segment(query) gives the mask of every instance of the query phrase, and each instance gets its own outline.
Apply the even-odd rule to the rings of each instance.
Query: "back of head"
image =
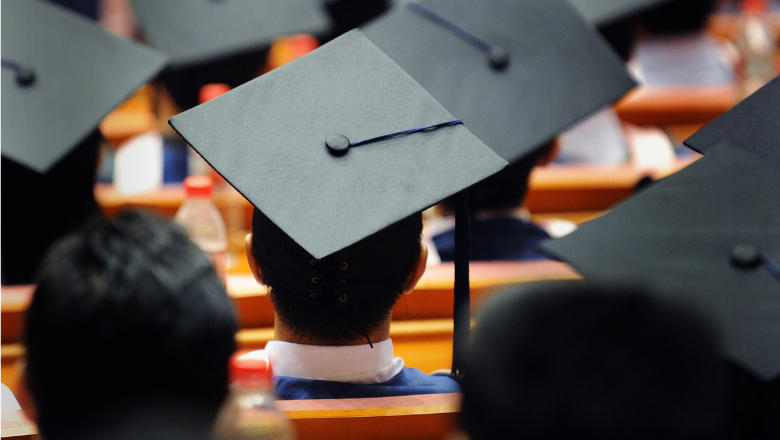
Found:
[[[414,214],[362,240],[320,260],[316,260],[261,212],[255,208],[252,227],[254,256],[263,275],[263,282],[270,288],[271,296],[278,318],[298,336],[329,345],[346,345],[362,338],[388,318],[418,260],[422,227],[422,213]]]
[[[642,14],[640,20],[649,34],[654,35],[664,35],[691,32],[702,31],[706,25],[706,21],[715,4],[714,0],[675,0],[670,2],[665,3]]]
[[[462,422],[473,440],[522,438],[528,440],[551,439],[689,439],[710,438],[719,432],[724,402],[723,365],[716,351],[715,337],[707,324],[691,311],[650,299],[639,291],[606,289],[582,283],[558,283],[541,287],[530,293],[512,291],[492,301],[481,316],[475,333],[472,357],[463,386]]]
[[[530,175],[542,155],[550,153],[551,149],[555,149],[558,141],[554,140],[541,146],[532,152],[511,163],[502,170],[479,182],[469,188],[469,210],[472,215],[484,211],[516,208],[522,206],[528,191]],[[456,198],[453,196],[448,198],[441,204],[446,212],[454,212]]]
[[[26,317],[27,383],[38,411],[38,424],[43,435],[52,438],[70,438],[129,408],[156,402],[186,402],[213,417],[227,392],[227,362],[235,347],[234,336],[236,324],[233,306],[209,260],[188,238],[179,226],[150,214],[126,211],[112,220],[100,220],[55,245],[47,256],[38,277],[38,285]],[[210,423],[206,416],[201,423]]]

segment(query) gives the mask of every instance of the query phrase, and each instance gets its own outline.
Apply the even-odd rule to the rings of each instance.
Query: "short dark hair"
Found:
[[[422,227],[422,213],[414,214],[360,241],[321,260],[315,259],[260,211],[255,208],[252,226],[254,256],[267,286],[278,317],[299,336],[310,337],[328,344],[345,344],[366,336],[390,314],[419,258]]]
[[[557,141],[553,140],[538,147],[534,151],[511,163],[500,171],[468,188],[469,211],[472,215],[484,210],[507,209],[515,208],[522,205],[527,195],[530,175],[537,163],[540,156],[554,147]],[[456,196],[451,196],[441,203],[446,212],[454,212],[456,204]]]
[[[124,410],[148,402],[181,401],[204,408],[213,418],[227,392],[227,363],[235,348],[234,337],[237,327],[233,305],[207,256],[188,239],[183,229],[171,222],[147,213],[127,211],[110,220],[98,220],[56,244],[47,255],[37,279],[38,285],[26,316],[27,383],[39,414],[38,424],[44,438],[72,438]]]
[[[705,27],[707,18],[712,11],[714,6],[714,0],[675,0],[660,5],[647,11],[639,17],[647,32],[652,35],[664,35],[700,31]]]
[[[578,440],[583,439],[704,439],[719,434],[725,403],[724,365],[717,352],[717,338],[708,323],[687,308],[652,299],[637,289],[604,288],[582,283],[556,283],[530,289],[516,289],[494,299],[480,316],[475,333],[472,356],[464,379],[462,414],[464,426],[473,440],[522,438],[527,440],[554,439]]]

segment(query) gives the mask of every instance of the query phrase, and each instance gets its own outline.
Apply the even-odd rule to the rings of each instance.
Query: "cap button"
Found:
[[[350,142],[348,138],[342,135],[336,134],[330,135],[326,138],[326,146],[332,155],[338,157],[344,156],[348,151],[350,147]]]
[[[742,243],[735,246],[732,251],[730,257],[731,263],[735,266],[743,268],[750,268],[758,266],[760,262],[760,252],[758,248],[751,244],[746,244]]]
[[[23,87],[29,87],[33,85],[36,80],[36,76],[33,70],[27,68],[21,67],[16,71],[15,78],[17,84]]]
[[[505,70],[508,66],[510,59],[508,52],[502,48],[497,46],[495,46],[490,49],[488,56],[488,60],[490,65],[493,69],[497,71],[501,71]]]

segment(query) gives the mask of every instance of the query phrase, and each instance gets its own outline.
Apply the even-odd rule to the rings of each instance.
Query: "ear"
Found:
[[[403,291],[404,294],[408,294],[412,292],[421,278],[425,272],[427,266],[428,250],[427,246],[421,242],[420,245],[420,251],[418,259],[413,270],[408,279]]]
[[[22,366],[20,370],[17,387],[17,391],[15,395],[18,403],[27,418],[34,423],[38,423],[38,414],[37,409],[29,392],[29,388],[27,385],[27,380],[26,369]]]
[[[249,266],[256,280],[259,284],[263,284],[263,278],[262,273],[256,261],[253,250],[252,237],[252,233],[249,233],[245,238],[245,246],[246,254]]]

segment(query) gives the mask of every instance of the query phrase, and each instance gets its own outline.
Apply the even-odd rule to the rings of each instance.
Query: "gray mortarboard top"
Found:
[[[543,244],[543,250],[571,264],[588,280],[604,282],[635,283],[646,286],[657,295],[681,298],[705,310],[721,326],[725,344],[725,355],[763,380],[774,380],[780,375],[780,267],[776,266],[780,258],[780,175],[776,163],[727,143],[713,148],[702,158],[685,169],[656,183],[607,214],[582,226],[569,236]]]
[[[728,141],[736,146],[743,148],[762,157],[773,160],[780,165],[780,77],[777,77],[768,84],[744,100],[732,109],[701,129],[684,142],[687,146],[701,153],[706,154],[713,148],[723,141]]]
[[[136,90],[141,85],[155,76],[165,66],[166,58],[158,52],[115,36],[97,26],[92,22],[58,6],[36,0],[4,0],[2,6],[2,155],[43,174],[96,129],[101,119]]]
[[[221,96],[170,119],[170,124],[213,167],[257,208],[315,258],[321,259],[436,203],[502,169],[506,164],[461,124],[418,84],[356,29],[290,63],[272,71]],[[360,145],[355,144],[381,136],[441,124],[440,127]]]
[[[586,19],[598,26],[607,25],[630,17],[634,17],[651,8],[672,1],[670,0],[567,0],[571,3],[579,10]]]
[[[170,56],[174,67],[204,63],[249,50],[269,45],[276,36],[298,33],[323,33],[329,29],[330,21],[321,0],[131,0],[142,27],[143,32],[156,47]]]
[[[417,2],[399,3],[394,9],[365,28],[367,37],[386,53],[484,142],[506,160],[512,162],[551,140],[566,128],[598,109],[616,100],[635,85],[620,59],[594,29],[564,0],[483,0],[479,2],[468,0],[424,0]]]

